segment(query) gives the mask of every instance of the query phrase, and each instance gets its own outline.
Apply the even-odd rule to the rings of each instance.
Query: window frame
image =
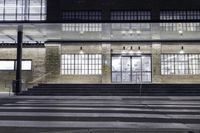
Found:
[[[178,76],[196,75],[200,75],[200,54],[198,53],[187,53],[183,54],[177,53],[162,53],[160,59],[160,74],[165,76],[169,75]],[[163,61],[165,60],[164,56],[171,58],[172,56],[173,60],[171,61]],[[168,65],[173,65],[169,67],[172,68],[168,70],[166,69],[162,69],[166,67],[164,66],[170,66]],[[192,64],[192,62],[195,58],[196,64]],[[192,58],[190,59],[191,56],[195,57],[194,59]],[[180,56],[182,56],[185,58],[180,58]],[[194,69],[193,65],[194,66],[196,66],[194,67],[198,69]],[[172,71],[172,73],[169,72]]]
[[[67,21],[101,21],[103,16],[102,10],[63,10],[62,13],[62,20]]]
[[[110,20],[113,21],[147,21],[151,20],[151,10],[111,10],[110,13]]]
[[[181,21],[188,20],[200,20],[200,9],[197,9],[193,10],[161,10],[160,13],[160,20],[172,20],[170,21],[179,20],[183,20]]]
[[[13,61],[14,63],[13,70],[7,69],[2,70],[4,69],[0,69],[0,71],[16,71],[17,67],[17,60],[15,59],[0,59],[0,63],[2,61]],[[21,68],[22,71],[32,71],[33,65],[32,67],[33,63],[32,59],[23,59],[22,62],[25,61],[31,61],[31,69],[27,70],[24,70]]]
[[[45,21],[47,18],[47,0],[40,0],[36,5],[32,5],[31,2],[32,1],[33,3],[36,1],[29,0],[9,0],[12,6],[12,2],[13,4],[15,9],[13,13],[7,12],[5,11],[9,11],[9,8],[11,8],[7,5],[6,0],[2,0],[2,4],[1,4],[3,9],[1,13],[0,11],[0,21]],[[31,11],[34,11],[36,9],[38,9],[38,13],[31,13]],[[37,19],[31,19],[31,17],[37,17]],[[11,16],[14,18],[5,18],[8,17]],[[32,8],[33,10],[31,10]],[[39,6],[36,6],[37,5]]]
[[[100,53],[90,53],[80,54],[68,53],[64,53],[62,54],[61,55],[61,62],[60,73],[62,76],[73,75],[78,76],[76,75],[82,76],[80,75],[84,76],[88,75],[89,76],[95,75],[96,76],[102,75],[103,64],[102,59],[102,54]],[[83,62],[83,60],[78,57],[82,56],[83,56],[83,54],[86,61],[87,62]],[[66,56],[72,56],[74,57],[67,60],[66,61]],[[74,61],[69,61],[69,60],[73,60]],[[94,58],[92,57],[97,56]],[[91,55],[92,59],[90,57]],[[85,58],[86,57],[88,58]],[[76,60],[77,59],[79,60]],[[71,63],[72,62],[74,63]]]

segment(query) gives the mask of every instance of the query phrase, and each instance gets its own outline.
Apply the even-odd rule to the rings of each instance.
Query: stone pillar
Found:
[[[102,44],[102,57],[103,61],[102,66],[102,83],[111,83],[111,50],[110,52],[111,48],[111,44]]]
[[[153,43],[152,46],[152,83],[160,83],[161,81],[160,76],[161,78],[161,44],[157,43]]]
[[[61,52],[60,48],[61,50],[60,44],[45,44],[46,50],[46,56],[45,60],[46,64],[45,63],[46,69],[46,74],[50,75],[47,78],[47,82],[52,81],[50,80],[56,79],[59,75],[60,77],[60,64],[61,66],[60,61],[61,63],[60,57],[61,59],[60,50]]]
[[[161,43],[152,43],[152,83],[160,83],[161,81],[161,64],[160,60],[161,62],[160,56],[161,58]],[[153,23],[151,24],[152,30],[152,40],[159,40],[160,38],[160,28],[159,23]]]

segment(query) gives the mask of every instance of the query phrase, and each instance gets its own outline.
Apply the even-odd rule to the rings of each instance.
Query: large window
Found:
[[[200,54],[162,54],[161,57],[161,74],[164,75],[195,75],[200,74]]]
[[[88,11],[82,10],[84,11],[80,10],[82,11],[77,11],[71,10],[73,11],[68,10],[70,11],[64,11],[63,14],[63,20],[78,21],[76,20],[86,21],[90,21],[90,20],[94,21],[98,21],[102,19],[102,12],[97,10],[96,12],[96,10],[92,11]]]
[[[151,12],[149,11],[133,11],[129,10],[131,11],[127,11],[113,10],[115,11],[111,11],[111,20],[150,20],[151,18]]]
[[[200,23],[160,23],[161,31],[200,31]]]
[[[33,20],[46,20],[46,0],[0,0],[0,21],[16,21]]]
[[[61,57],[62,59],[61,64],[61,74],[64,75],[101,75],[102,73],[102,55],[100,54],[65,54]]]
[[[0,60],[0,70],[16,70],[17,63],[16,60]],[[32,70],[32,61],[30,60],[23,60],[22,63],[22,70]]]
[[[200,10],[187,10],[183,11],[185,10],[179,11],[173,11],[167,10],[165,11],[161,11],[160,14],[160,20],[200,20]]]
[[[128,30],[137,31],[151,31],[151,25],[148,23],[112,23],[111,25],[111,29],[114,31],[130,31]]]
[[[62,30],[65,31],[72,31],[81,32],[79,31],[86,32],[98,32],[102,31],[102,24],[98,23],[89,23],[85,24],[75,23],[71,24],[73,23],[69,24],[63,24],[62,26]]]

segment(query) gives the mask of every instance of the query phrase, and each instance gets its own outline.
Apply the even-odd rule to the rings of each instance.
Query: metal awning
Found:
[[[17,34],[17,29],[18,25],[24,25],[24,35],[23,42],[31,42],[29,43],[37,42],[41,42],[43,43],[47,41],[63,40],[68,41],[106,41],[104,40],[113,41],[149,41],[153,40],[157,41],[168,40],[180,40],[186,41],[184,40],[193,41],[200,40],[200,23],[195,22],[193,23],[31,23],[0,23],[0,43],[3,42],[8,43],[12,43],[16,42]]]

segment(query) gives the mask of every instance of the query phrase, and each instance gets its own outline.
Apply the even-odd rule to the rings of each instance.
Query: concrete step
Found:
[[[21,133],[25,132],[25,129],[33,133],[42,131],[46,132],[53,131],[51,132],[67,131],[67,133],[72,131],[83,131],[83,133],[89,131],[101,131],[105,133],[111,131],[120,132],[126,131],[131,133],[137,131],[147,133],[149,132],[154,133],[158,132],[163,133],[171,131],[171,133],[189,133],[189,131],[193,131],[195,133],[200,130],[200,97],[126,97],[88,97],[64,97],[56,96],[36,97],[37,96],[30,97],[16,96],[9,98],[4,98],[0,99],[0,131],[4,133]]]

